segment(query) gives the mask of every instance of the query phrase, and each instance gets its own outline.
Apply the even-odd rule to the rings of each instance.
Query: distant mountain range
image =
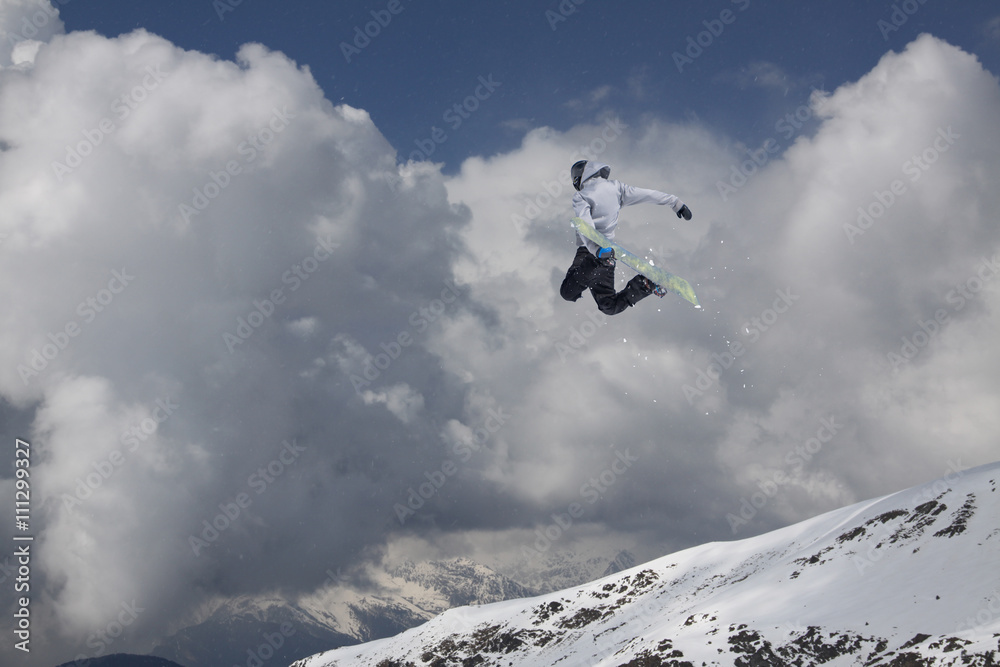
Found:
[[[57,667],[183,667],[166,659],[151,656],[120,654],[111,655],[66,663]]]
[[[295,662],[293,667],[435,667],[454,666],[539,667],[566,666],[647,667],[719,665],[745,667],[814,666],[918,667],[937,666],[990,667],[1000,664],[1000,463],[955,474],[944,480],[838,510],[768,534],[736,542],[712,543],[679,552],[584,585],[525,599],[450,609],[424,624],[393,637],[326,652]]]
[[[552,589],[527,587],[478,563],[462,558],[453,560],[417,563],[407,562],[392,571],[370,573],[375,577],[363,591],[344,583],[336,582],[314,595],[295,600],[274,596],[246,596],[218,601],[201,620],[159,642],[152,651],[153,655],[168,659],[186,667],[226,667],[261,663],[284,667],[294,661],[318,652],[392,636],[419,625],[450,608],[466,605],[479,605],[531,596]],[[593,579],[603,572],[634,564],[634,557],[623,551],[612,560],[595,558],[573,560],[569,557],[552,561],[550,583],[567,581],[576,584]]]
[[[594,553],[581,553],[566,550],[551,552],[530,560],[515,564],[504,570],[504,574],[517,581],[536,594],[542,594],[582,584],[633,567],[636,563],[635,558],[628,550],[622,550],[609,560],[608,554]]]

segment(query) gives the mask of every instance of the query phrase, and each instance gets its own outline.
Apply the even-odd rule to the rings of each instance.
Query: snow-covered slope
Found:
[[[206,608],[195,622],[159,642],[153,651],[154,655],[170,659],[189,667],[217,667],[221,665],[246,664],[249,652],[265,644],[264,653],[273,654],[271,663],[286,665],[296,659],[338,646],[351,645],[397,634],[422,623],[445,610],[462,604],[481,604],[528,596],[532,592],[506,577],[468,559],[404,564],[392,572],[374,570],[367,572],[368,580],[361,590],[333,576],[329,585],[310,595],[291,600],[278,595],[243,596],[218,600]]]
[[[579,587],[532,598],[450,610],[396,637],[320,654],[295,663],[294,667],[389,667],[465,665],[536,667],[591,665],[641,667],[697,665],[891,665],[895,667],[926,665],[1000,665],[1000,464],[992,464],[893,495],[844,508],[768,534],[736,542],[712,543],[686,550]]]

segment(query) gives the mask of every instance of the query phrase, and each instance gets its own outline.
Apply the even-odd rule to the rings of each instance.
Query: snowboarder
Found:
[[[610,240],[614,239],[620,209],[625,206],[646,202],[670,206],[680,219],[690,220],[692,216],[690,209],[678,197],[655,190],[634,187],[615,180],[609,180],[610,166],[599,162],[580,160],[571,167],[571,177],[575,191],[572,203],[577,216],[590,224]],[[615,261],[613,248],[603,248],[577,234],[578,250],[561,286],[560,293],[565,300],[576,302],[589,287],[601,313],[608,315],[618,314],[655,291],[656,286],[643,275],[634,276],[620,293],[615,291]]]

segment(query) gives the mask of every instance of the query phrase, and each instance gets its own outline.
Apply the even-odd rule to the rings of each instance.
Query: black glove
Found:
[[[679,218],[683,217],[686,220],[691,220],[692,216],[692,212],[686,204],[677,212],[677,217]]]

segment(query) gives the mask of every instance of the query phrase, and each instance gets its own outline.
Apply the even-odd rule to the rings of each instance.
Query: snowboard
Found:
[[[622,262],[657,285],[675,293],[694,305],[697,309],[702,309],[699,301],[690,284],[684,279],[668,272],[635,255],[607,238],[584,220],[575,216],[572,220],[573,226],[584,238],[588,239],[603,248],[610,247],[614,249],[616,259]]]

